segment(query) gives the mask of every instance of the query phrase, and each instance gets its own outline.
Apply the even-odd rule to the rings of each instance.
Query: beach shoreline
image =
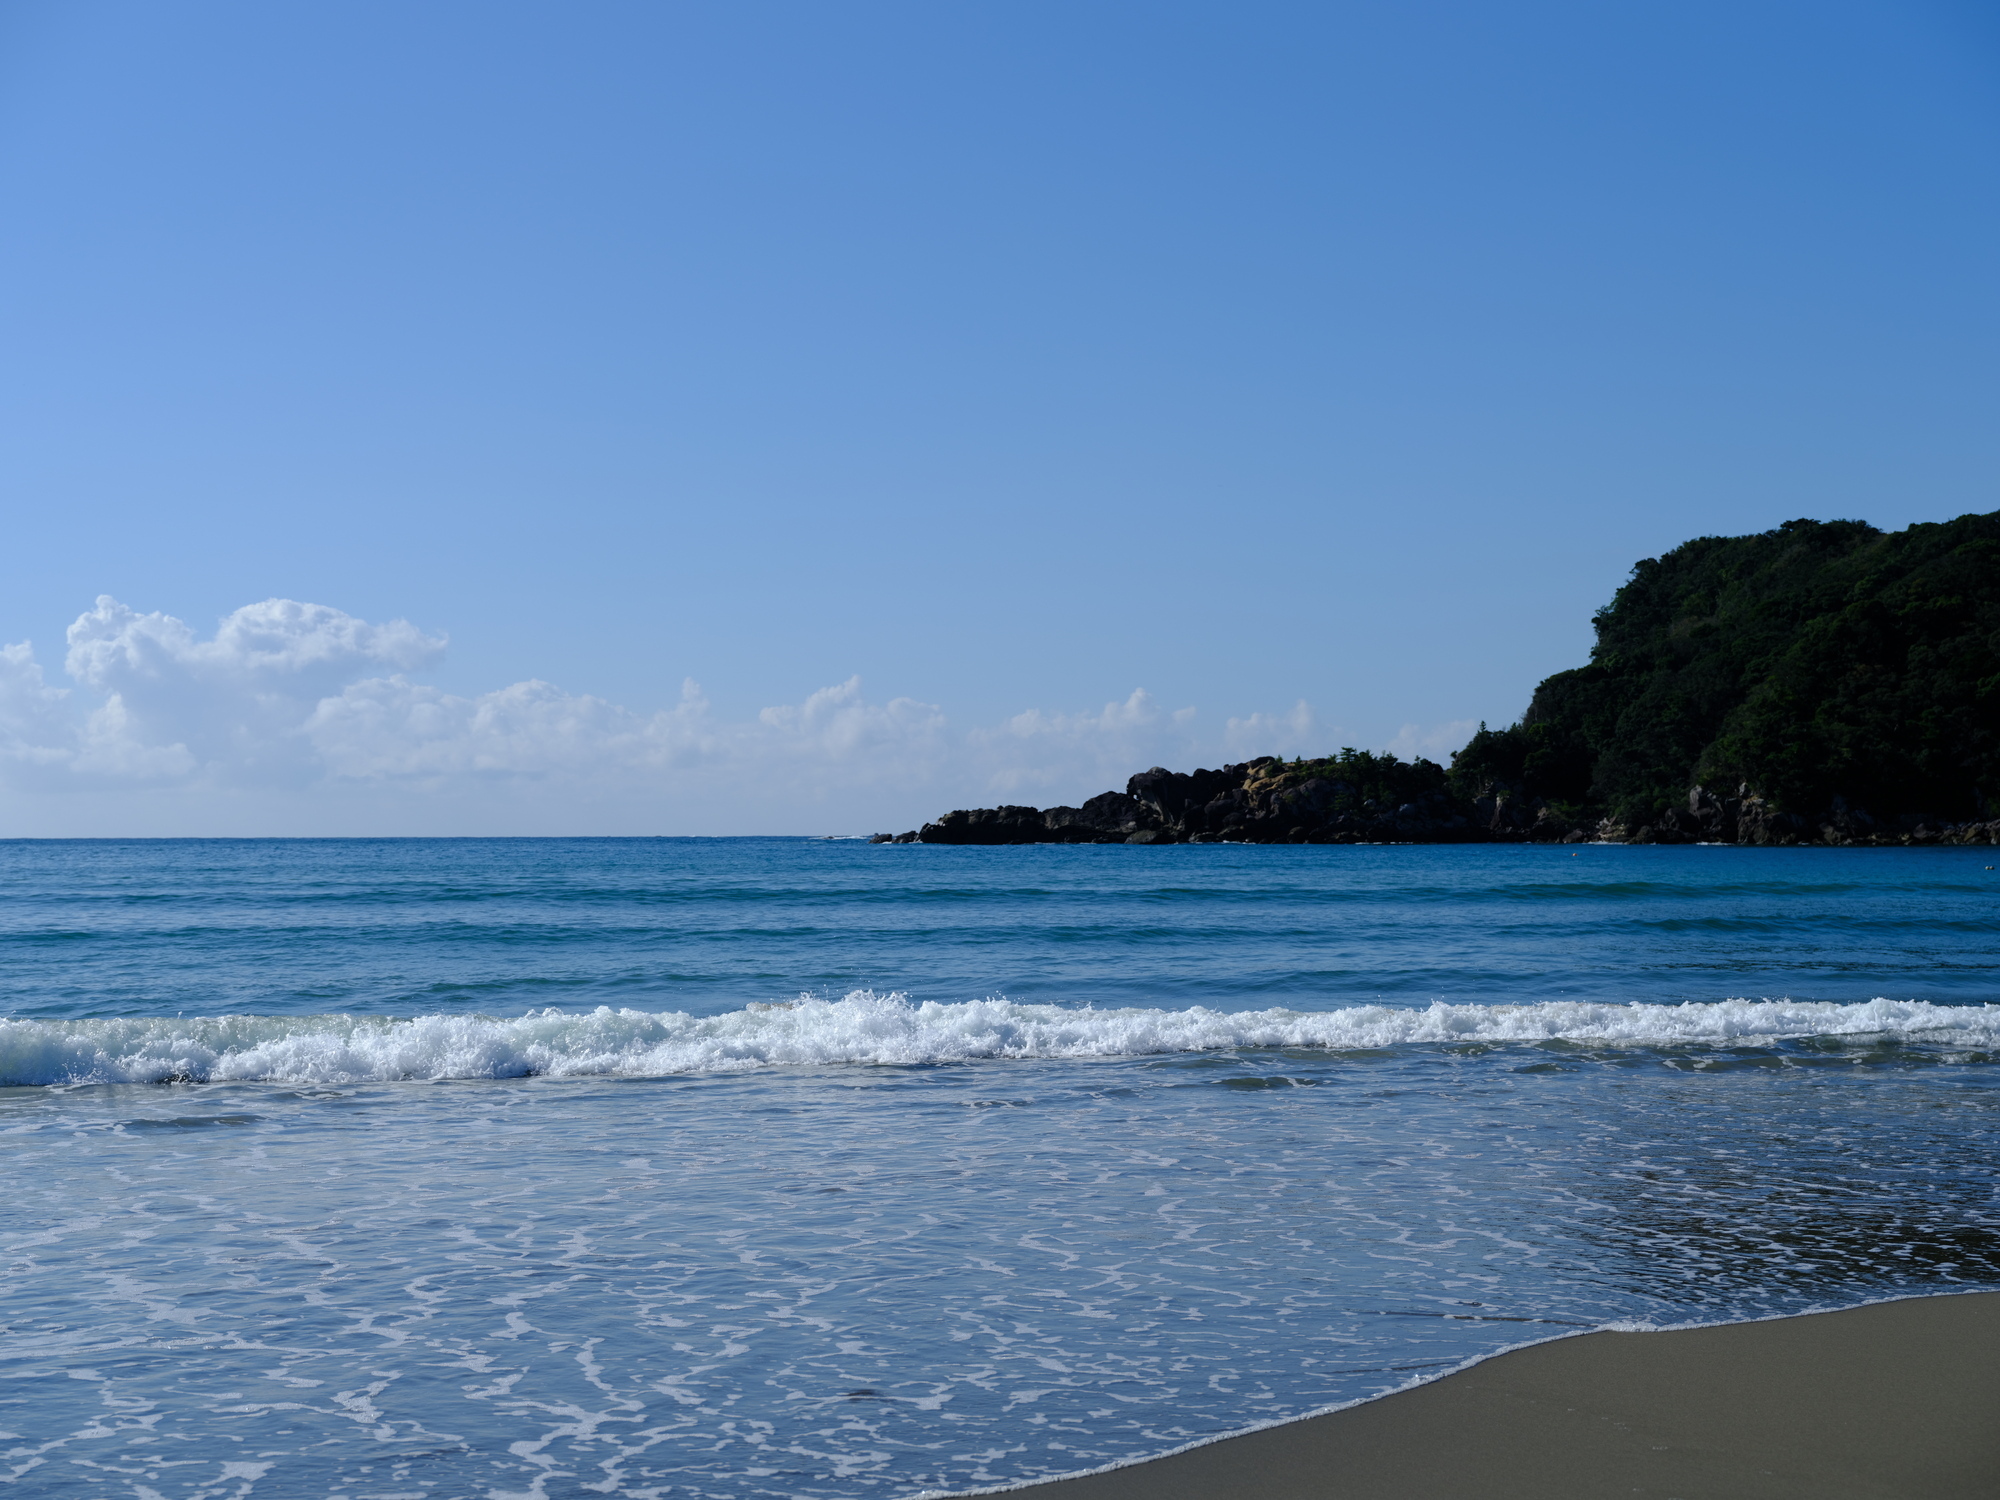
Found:
[[[1774,1319],[1644,1331],[1601,1330],[1523,1345],[1403,1390],[1327,1412],[1204,1442],[1152,1459],[1068,1477],[951,1494],[1007,1494],[1047,1500],[1562,1500],[1568,1497],[1633,1496],[1680,1500],[1984,1500],[2000,1490],[2000,1291],[1921,1295]]]

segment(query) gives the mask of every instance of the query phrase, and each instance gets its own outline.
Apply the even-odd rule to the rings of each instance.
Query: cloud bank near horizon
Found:
[[[1166,711],[1142,688],[1092,714],[1025,710],[997,725],[956,727],[939,706],[905,698],[870,701],[857,676],[741,721],[719,717],[691,678],[674,705],[648,714],[532,679],[473,696],[454,695],[408,675],[439,660],[448,642],[399,619],[375,626],[333,607],[274,598],[233,611],[207,640],[172,615],[137,612],[106,594],[68,628],[63,670],[75,687],[52,685],[28,642],[0,647],[0,834],[276,832],[478,832],[703,833],[857,831],[908,825],[957,805],[1080,800],[1153,763],[1183,767],[1266,754],[1324,753],[1340,735],[1306,704],[1211,724],[1193,707]],[[1445,755],[1472,731],[1472,723],[1405,727],[1388,747],[1401,754]]]

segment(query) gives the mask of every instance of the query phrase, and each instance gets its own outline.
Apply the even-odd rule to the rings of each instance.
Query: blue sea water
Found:
[[[1900,1295],[2000,1286],[2000,878],[1989,850],[1216,846],[953,849],[804,839],[0,843],[0,1137],[10,1210],[0,1222],[0,1486],[19,1496],[219,1497],[910,1496],[1079,1471],[1377,1394],[1512,1344],[1584,1329],[1756,1317]]]

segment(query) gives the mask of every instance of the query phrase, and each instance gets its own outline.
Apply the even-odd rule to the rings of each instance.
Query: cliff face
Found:
[[[1185,774],[1154,768],[1079,807],[960,810],[893,841],[974,844],[1062,842],[1337,842],[1608,841],[1863,844],[2000,843],[2000,512],[1886,534],[1861,522],[1794,521],[1757,536],[1698,539],[1635,567],[1632,578],[1594,619],[1597,637],[1588,665],[1545,679],[1517,725],[1479,732],[1446,768],[1353,750],[1313,761],[1258,760]]]

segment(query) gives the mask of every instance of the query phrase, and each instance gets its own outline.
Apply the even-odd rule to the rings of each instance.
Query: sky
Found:
[[[1512,722],[1542,677],[1585,660],[1592,617],[1641,560],[1697,535],[1749,533],[1801,515],[1896,527],[1999,507],[2000,21],[1981,3],[1278,3],[742,4],[0,3],[0,836],[852,833],[911,828],[953,806],[1080,801],[1141,769],[1360,747],[1445,758],[1480,721]]]

